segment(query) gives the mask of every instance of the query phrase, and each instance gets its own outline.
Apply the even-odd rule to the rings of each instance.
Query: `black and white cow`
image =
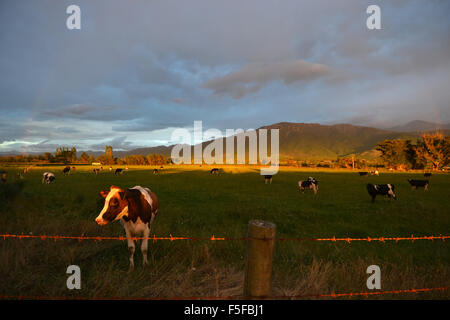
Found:
[[[121,168],[117,168],[115,171],[116,176],[118,174],[123,174],[123,169]]]
[[[391,199],[397,199],[395,194],[394,192],[395,186],[392,184],[367,184],[366,188],[369,194],[372,198],[372,202],[374,202],[377,195],[382,195],[387,196]]]
[[[376,171],[370,171],[371,176],[372,175],[376,175],[379,176],[379,174],[378,170],[374,170]]]
[[[97,174],[101,171],[100,170],[99,168],[94,168],[93,170],[94,174],[99,175]]]
[[[66,166],[62,171],[63,175],[67,175],[70,174],[70,170],[71,170],[70,166]]]
[[[303,194],[306,189],[310,189],[314,191],[314,194],[317,194],[318,190],[318,182],[315,178],[311,177],[308,177],[308,180],[303,181],[299,181],[298,184],[301,192],[302,190]]]
[[[265,180],[265,184],[272,183],[272,177],[274,176],[270,175],[264,175]]]
[[[159,173],[158,169],[155,168],[153,171],[153,174],[158,174]]]
[[[429,180],[420,180],[408,179],[408,181],[413,189],[417,189],[419,187],[423,187],[424,189],[424,191],[428,189],[429,184]]]
[[[53,173],[49,172],[45,172],[43,173],[42,184],[47,183],[45,184],[49,184],[55,181],[55,175]]]
[[[134,268],[134,260],[135,244],[133,237],[141,236],[147,239],[143,239],[141,243],[141,251],[143,255],[143,265],[148,264],[147,257],[148,243],[148,237],[150,236],[151,226],[158,212],[158,200],[156,195],[148,188],[137,186],[125,190],[115,186],[111,186],[109,191],[100,191],[100,194],[105,200],[104,206],[95,221],[98,225],[103,226],[112,221],[119,220],[125,230],[128,244],[129,252],[130,269]]]
[[[213,168],[212,170],[211,168],[210,174],[219,174],[219,169],[217,168]]]

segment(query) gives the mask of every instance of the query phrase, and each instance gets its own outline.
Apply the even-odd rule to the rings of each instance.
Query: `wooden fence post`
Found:
[[[244,296],[259,298],[269,296],[270,292],[273,255],[273,252],[275,240],[275,233],[276,225],[270,222],[259,220],[253,220],[249,222],[248,230],[247,255],[247,259],[244,283]]]

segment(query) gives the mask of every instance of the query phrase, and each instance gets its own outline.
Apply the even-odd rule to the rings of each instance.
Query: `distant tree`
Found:
[[[89,161],[89,155],[85,152],[83,152],[80,157],[80,160],[85,163],[88,163]]]
[[[70,151],[68,147],[61,147],[56,149],[56,151],[54,155],[53,162],[62,162],[67,164],[72,162],[77,159],[76,158],[76,148],[72,147]]]
[[[418,142],[416,149],[415,149],[418,161],[423,163],[426,167],[430,167],[435,170],[438,170],[450,164],[450,136],[445,136],[441,133],[433,133],[429,134],[423,134],[421,138]]]
[[[53,155],[49,152],[45,152],[43,155],[43,160],[48,162],[52,162],[53,160]]]
[[[107,164],[112,165],[110,164],[114,164],[114,159],[112,158],[110,158],[105,155],[101,155],[99,156],[94,160],[97,162],[99,162],[105,165]]]
[[[105,157],[103,162],[102,163],[106,164],[110,164],[110,165],[115,163],[113,155],[113,148],[114,147],[106,145],[108,146],[105,146]]]
[[[393,140],[385,140],[377,144],[375,149],[381,152],[381,157],[387,166],[391,167],[402,168],[411,168],[413,165],[414,156],[413,147],[410,140],[398,139]]]
[[[71,152],[71,162],[75,162],[77,159],[76,155],[77,151],[75,147],[72,147]]]
[[[148,164],[153,165],[162,165],[166,164],[166,160],[164,156],[160,154],[149,154],[146,156],[147,162]]]

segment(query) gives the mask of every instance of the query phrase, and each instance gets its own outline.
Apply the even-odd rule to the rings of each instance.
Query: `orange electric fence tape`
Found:
[[[237,296],[200,296],[188,297],[190,296],[182,297],[153,297],[92,297],[92,298],[72,296],[38,296],[16,295],[0,295],[0,299],[36,300],[229,300],[248,299],[253,297]],[[311,294],[287,296],[271,296],[260,299],[262,300],[289,299],[314,298],[330,298],[353,297],[361,296],[367,298],[371,296],[390,294],[415,293],[421,293],[435,291],[444,291],[449,289],[450,287],[445,287],[428,288],[412,289],[407,289],[384,291],[365,292],[355,293],[340,293],[318,294]]]
[[[338,238],[334,237],[330,238],[276,238],[277,241],[325,241],[336,242],[340,241],[349,243],[353,241],[363,241],[370,242],[377,241],[381,242],[392,241],[396,242],[401,241],[430,240],[440,240],[444,241],[450,238],[450,236],[416,236],[412,235],[409,237],[382,237],[352,238],[348,237]],[[88,240],[100,241],[103,240],[118,240],[125,241],[127,238],[123,236],[118,237],[110,236],[77,236],[55,235],[37,235],[15,234],[0,234],[0,239],[6,240],[7,239],[25,239],[58,240],[70,239],[79,241]],[[145,238],[146,237],[132,237],[133,240],[141,240],[146,239],[154,241],[165,240],[173,241],[178,240],[189,240],[193,241],[206,240],[210,241],[241,240],[254,240],[254,238],[245,237],[239,238],[216,237],[213,235],[210,237],[179,237],[170,235],[165,237],[158,237],[154,236]],[[272,240],[270,239],[258,239],[261,240]]]

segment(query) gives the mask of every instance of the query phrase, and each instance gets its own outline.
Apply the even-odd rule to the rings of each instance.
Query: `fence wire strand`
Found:
[[[157,237],[154,235],[150,237],[132,237],[133,240],[142,240],[146,239],[154,242],[163,240],[174,241],[179,240],[202,241],[236,241],[259,240],[273,240],[282,242],[285,241],[314,241],[337,242],[345,242],[349,243],[357,241],[374,242],[384,242],[393,241],[397,242],[402,241],[429,240],[440,240],[444,241],[450,238],[450,235],[428,236],[416,236],[412,235],[408,237],[378,237],[356,238],[344,237],[318,238],[277,238],[273,239],[269,238],[259,238],[243,237],[239,238],[221,237],[217,237],[213,235],[210,237],[190,237],[174,236],[170,235],[165,237]],[[0,234],[0,239],[18,239],[20,240],[25,239],[58,240],[77,240],[80,242],[86,240],[100,241],[105,240],[117,240],[124,241],[128,239],[124,236],[79,236],[57,235],[41,235],[19,234]]]
[[[254,300],[256,297],[236,296],[196,296],[188,297],[190,296],[182,297],[91,297],[69,296],[42,296],[20,295],[0,295],[0,299],[7,300],[5,299],[12,300],[246,300],[250,299]],[[406,289],[383,291],[366,292],[346,293],[336,293],[332,292],[327,294],[319,294],[289,295],[258,297],[255,299],[265,300],[286,300],[310,298],[334,298],[332,299],[347,297],[363,297],[368,298],[371,296],[376,296],[390,294],[397,294],[412,293],[416,294],[434,291],[443,291],[448,290],[450,286],[445,287],[426,288],[412,289]]]

